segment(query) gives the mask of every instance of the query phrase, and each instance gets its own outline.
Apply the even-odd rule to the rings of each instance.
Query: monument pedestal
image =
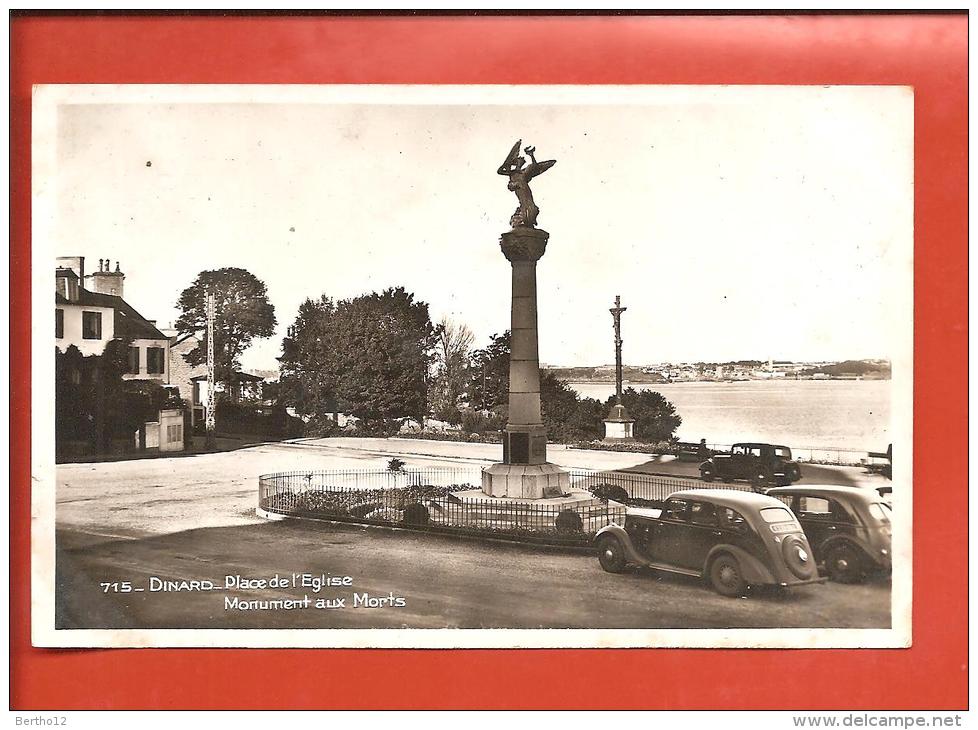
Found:
[[[631,419],[627,411],[623,405],[617,404],[612,407],[608,418],[603,421],[605,426],[605,434],[604,441],[609,442],[634,441],[633,429],[634,419]]]
[[[516,499],[539,499],[560,497],[569,493],[570,487],[570,477],[568,472],[556,465],[549,463],[530,465],[497,463],[484,470],[482,474],[482,493],[489,496]]]
[[[503,439],[503,463],[494,465],[483,471],[482,492],[488,496],[523,499],[538,499],[558,497],[567,493],[570,485],[569,474],[558,466],[547,462],[547,438],[541,415],[538,344],[537,313],[536,264],[545,251],[549,235],[546,231],[524,226],[518,226],[500,237],[500,248],[512,266],[511,347],[509,389],[509,416]]]

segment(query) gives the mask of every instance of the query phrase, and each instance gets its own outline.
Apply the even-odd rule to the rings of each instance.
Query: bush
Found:
[[[618,485],[602,483],[589,488],[589,491],[593,494],[595,498],[606,501],[611,500],[616,502],[625,503],[629,502],[629,496],[626,490],[622,487]]]
[[[390,437],[395,435],[400,431],[401,422],[396,419],[389,419],[377,418],[373,419],[363,418],[357,423],[356,430],[358,435],[385,437]]]
[[[376,501],[371,501],[350,505],[347,509],[348,512],[355,517],[362,518],[368,514],[377,510],[381,507],[381,503]]]
[[[497,432],[504,428],[506,419],[500,414],[492,412],[486,413],[482,411],[467,409],[461,413],[461,428],[464,433],[469,434],[484,434],[490,432]]]
[[[387,467],[387,472],[401,472],[405,465],[404,461],[396,457],[392,457],[388,462]]]
[[[311,417],[309,422],[305,424],[304,435],[310,437],[325,438],[337,435],[340,429],[336,422],[331,417],[320,414],[316,414]]]
[[[422,526],[428,524],[430,520],[429,510],[425,506],[418,502],[414,502],[406,506],[403,512],[403,523],[411,525],[418,525]]]
[[[581,517],[576,511],[569,509],[563,509],[557,516],[555,520],[555,525],[557,532],[563,534],[580,532],[584,529]]]

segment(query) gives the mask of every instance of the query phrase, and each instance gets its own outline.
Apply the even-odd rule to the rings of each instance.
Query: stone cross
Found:
[[[622,402],[623,382],[622,350],[621,325],[621,313],[626,311],[627,307],[621,307],[620,296],[616,294],[615,301],[615,307],[610,309],[614,321],[616,364],[616,401],[619,406]]]

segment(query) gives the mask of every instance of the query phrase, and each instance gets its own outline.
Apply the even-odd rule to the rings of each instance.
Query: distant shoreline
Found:
[[[829,382],[890,381],[891,377],[867,377],[863,376],[849,377],[830,376],[821,378],[805,377],[801,378],[797,377],[735,379],[710,379],[676,380],[671,381],[651,380],[623,379],[623,386],[636,385],[681,385],[699,383],[743,383],[758,382],[762,383],[785,382]],[[597,385],[615,385],[615,378],[605,379],[562,378],[558,374],[557,378],[566,384]]]

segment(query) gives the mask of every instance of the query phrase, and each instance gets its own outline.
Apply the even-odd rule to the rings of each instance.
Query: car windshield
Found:
[[[773,523],[793,521],[794,518],[791,512],[784,508],[780,507],[772,507],[768,508],[760,509],[760,514],[766,523]]]
[[[886,503],[873,503],[869,505],[869,513],[880,522],[889,522],[890,520],[891,508]]]

